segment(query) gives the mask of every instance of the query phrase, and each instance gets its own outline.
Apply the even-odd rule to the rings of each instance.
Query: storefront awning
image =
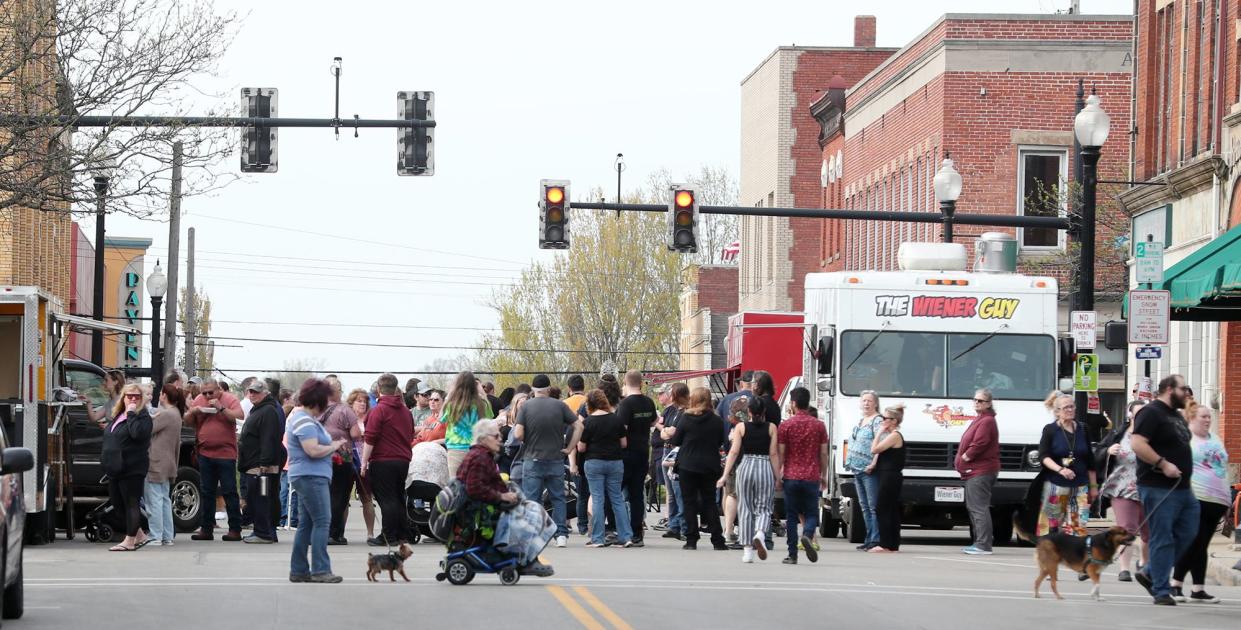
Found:
[[[1241,321],[1241,224],[1221,235],[1186,258],[1166,270],[1164,282],[1154,288],[1171,291],[1171,319],[1186,321]]]
[[[737,368],[722,368],[720,369],[714,369],[690,371],[669,372],[653,373],[645,375],[645,379],[650,383],[654,385],[670,382],[677,382],[696,378],[709,377],[733,371]]]

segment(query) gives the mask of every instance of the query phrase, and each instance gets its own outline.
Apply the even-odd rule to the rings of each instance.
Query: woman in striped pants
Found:
[[[770,527],[775,492],[779,486],[779,468],[776,425],[766,421],[764,402],[757,397],[743,398],[733,401],[729,414],[738,421],[730,434],[731,444],[724,471],[716,486],[722,487],[736,465],[736,486],[739,510],[740,539],[744,545],[742,562],[752,563],[756,554],[761,561],[766,559],[768,551],[764,542],[765,534]]]

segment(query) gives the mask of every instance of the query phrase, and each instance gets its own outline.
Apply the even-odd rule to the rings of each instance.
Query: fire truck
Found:
[[[976,417],[971,399],[979,387],[992,390],[999,429],[1001,470],[993,495],[993,519],[997,544],[1012,540],[1012,512],[1022,502],[1028,484],[1038,471],[1037,447],[1043,426],[1051,421],[1041,402],[1056,385],[1061,350],[1057,340],[1057,284],[1054,278],[1016,274],[1016,244],[1010,235],[988,232],[977,243],[978,258],[972,272],[966,271],[966,250],[960,244],[904,243],[899,252],[900,271],[862,271],[807,274],[804,287],[807,332],[814,340],[804,354],[805,373],[801,376],[829,429],[831,476],[823,501],[821,534],[829,538],[844,532],[852,542],[863,542],[865,531],[852,473],[845,469],[850,438],[861,417],[860,396],[866,390],[877,392],[881,408],[900,403],[906,407],[901,431],[907,444],[902,497],[904,525],[943,530],[969,523],[964,501],[964,485],[953,466],[961,435]]]

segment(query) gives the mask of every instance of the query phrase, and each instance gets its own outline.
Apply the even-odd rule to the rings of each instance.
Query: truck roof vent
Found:
[[[967,256],[965,247],[961,244],[951,243],[907,242],[900,245],[898,255],[899,269],[907,271],[966,271]]]
[[[986,232],[981,235],[975,244],[975,256],[974,271],[985,273],[1015,273],[1017,269],[1018,248],[1016,239],[1012,235],[1002,232]]]

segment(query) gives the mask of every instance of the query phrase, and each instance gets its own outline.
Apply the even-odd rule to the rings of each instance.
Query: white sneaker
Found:
[[[563,548],[567,547],[567,538],[564,536],[557,536],[555,539],[555,544],[557,548]]]
[[[742,562],[745,563],[753,563],[754,561],[755,552],[753,548],[747,547],[743,549]]]

